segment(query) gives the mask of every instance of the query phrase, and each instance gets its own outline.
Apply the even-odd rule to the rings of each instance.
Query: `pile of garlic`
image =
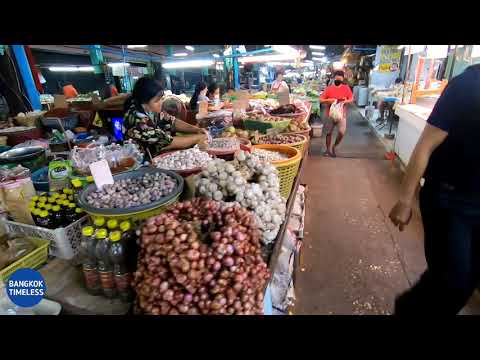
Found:
[[[219,201],[224,201],[233,205],[238,204],[253,211],[258,225],[263,232],[263,243],[268,244],[274,241],[285,218],[286,208],[286,201],[280,196],[278,174],[276,168],[270,164],[263,163],[255,156],[240,150],[235,156],[234,161],[230,162],[220,159],[213,160],[203,169],[201,173],[195,176],[195,186],[199,195]]]
[[[157,159],[155,163],[156,167],[169,170],[189,170],[204,167],[212,158],[207,152],[201,151],[197,144],[192,148],[173,152]]]

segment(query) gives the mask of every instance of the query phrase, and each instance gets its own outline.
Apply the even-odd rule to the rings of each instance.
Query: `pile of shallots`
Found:
[[[158,315],[171,314],[225,314],[248,315],[263,314],[263,293],[270,275],[267,265],[261,256],[260,243],[261,234],[251,212],[239,206],[224,207],[218,201],[196,198],[194,200],[176,204],[165,213],[149,219],[142,230],[139,259],[133,282],[137,295],[135,310],[139,313]]]

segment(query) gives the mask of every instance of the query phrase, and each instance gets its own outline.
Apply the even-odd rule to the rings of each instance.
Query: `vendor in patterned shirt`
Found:
[[[163,89],[157,80],[147,77],[142,77],[136,83],[131,95],[125,102],[124,132],[127,139],[132,139],[145,150],[149,151],[152,157],[156,156],[162,151],[169,150],[184,149],[189,148],[197,144],[203,146],[207,139],[207,134],[206,130],[189,124],[166,113],[161,111],[162,105]],[[189,134],[184,136],[175,136],[176,131]]]

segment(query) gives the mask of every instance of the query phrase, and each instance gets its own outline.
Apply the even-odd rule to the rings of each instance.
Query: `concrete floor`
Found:
[[[312,139],[308,161],[302,180],[307,186],[305,233],[301,264],[297,270],[295,288],[297,300],[293,313],[298,314],[392,314],[395,296],[410,287],[426,268],[423,249],[423,230],[420,216],[417,208],[411,223],[404,232],[399,232],[389,221],[388,214],[398,196],[402,174],[398,164],[385,160],[385,149],[357,109],[352,109],[348,121],[347,135],[337,151],[337,158],[323,157],[324,137]],[[477,294],[463,313],[480,313],[480,298]]]

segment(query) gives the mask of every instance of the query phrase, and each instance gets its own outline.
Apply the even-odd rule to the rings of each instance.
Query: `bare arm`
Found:
[[[194,126],[183,121],[179,119],[176,119],[175,122],[175,126],[176,130],[180,132],[191,133],[204,133],[204,130],[196,126]]]
[[[390,213],[390,217],[393,223],[402,230],[410,221],[412,208],[415,200],[415,195],[419,186],[420,181],[423,176],[428,164],[431,154],[447,137],[448,133],[438,128],[427,123],[427,124],[414,150],[406,170],[406,174],[402,183],[400,198]]]

